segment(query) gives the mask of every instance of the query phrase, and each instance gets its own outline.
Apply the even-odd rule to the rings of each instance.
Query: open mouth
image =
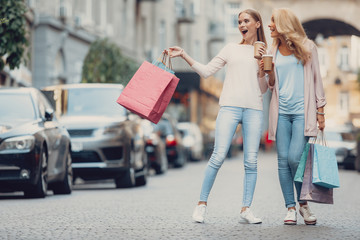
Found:
[[[247,30],[241,30],[242,34],[246,35],[245,34],[249,31]]]

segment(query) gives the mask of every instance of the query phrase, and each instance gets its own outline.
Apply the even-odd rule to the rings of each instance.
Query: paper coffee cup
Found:
[[[263,46],[265,47],[265,43],[260,41],[256,41],[254,44],[254,58],[259,59],[261,59],[261,56],[259,52],[260,47]]]
[[[266,54],[265,53],[262,57],[264,64],[264,69],[265,73],[267,71],[271,71],[272,69],[272,63],[273,55]]]

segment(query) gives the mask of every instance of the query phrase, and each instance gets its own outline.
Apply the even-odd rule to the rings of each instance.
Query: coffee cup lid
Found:
[[[269,54],[263,54],[262,57],[273,57],[273,55]]]
[[[258,43],[260,43],[264,45],[265,45],[265,43],[261,41],[257,41],[253,44]]]

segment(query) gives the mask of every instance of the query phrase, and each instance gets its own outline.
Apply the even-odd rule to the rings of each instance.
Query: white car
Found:
[[[203,158],[204,152],[204,148],[203,137],[201,132],[200,129],[197,124],[189,122],[181,122],[177,124],[178,131],[179,130],[183,137],[183,144],[186,150],[187,155],[188,159],[192,160],[193,161],[199,161]]]

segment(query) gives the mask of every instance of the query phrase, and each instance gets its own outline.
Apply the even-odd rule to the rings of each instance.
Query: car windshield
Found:
[[[126,109],[117,103],[116,101],[120,94],[122,90],[115,88],[89,88],[75,89],[68,89],[68,105],[66,115],[71,116],[85,116],[93,115],[118,116],[126,116]]]
[[[15,121],[20,120],[22,121],[35,120],[36,116],[32,100],[30,94],[18,93],[0,93],[0,122]]]

